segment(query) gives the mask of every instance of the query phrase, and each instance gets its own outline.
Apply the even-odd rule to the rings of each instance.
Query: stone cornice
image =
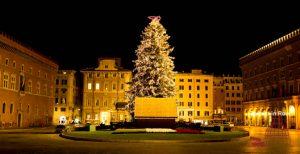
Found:
[[[28,47],[25,47],[23,44],[12,37],[2,32],[0,32],[0,42],[6,45],[11,49],[18,52],[22,53],[33,58],[50,66],[56,69],[58,69],[58,64],[56,64],[56,63],[45,56],[39,53],[39,52],[32,49]]]
[[[274,51],[274,49],[278,47],[284,43],[286,43],[288,41],[292,40],[296,38],[299,38],[300,34],[300,29],[298,29],[294,31],[275,40],[268,44],[263,46],[252,52],[244,56],[239,59],[241,64],[242,64],[252,59],[252,58],[256,58],[261,55],[264,55],[273,51]]]

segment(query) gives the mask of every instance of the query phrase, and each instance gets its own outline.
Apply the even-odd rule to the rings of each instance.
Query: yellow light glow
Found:
[[[295,114],[295,109],[293,105],[290,105],[289,108],[289,114],[290,116],[294,116]]]

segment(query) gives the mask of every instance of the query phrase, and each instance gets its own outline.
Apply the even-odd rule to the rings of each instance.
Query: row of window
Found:
[[[7,109],[6,108],[6,103],[3,103],[2,106],[2,113],[5,114]],[[14,109],[14,105],[12,104],[10,104],[9,112],[10,111],[9,113],[12,114]]]
[[[234,94],[236,93],[231,93],[231,97],[236,97],[234,96],[239,97],[241,97],[241,93],[238,93]],[[230,97],[230,94],[228,93],[226,93],[226,97]]]
[[[291,96],[295,94],[299,94],[300,88],[300,83],[298,83],[298,93],[296,88],[295,90],[293,84],[288,85],[290,86],[288,87],[284,85],[280,85],[282,86],[280,87],[275,86],[270,89],[265,89],[262,91],[253,92],[245,91],[245,99],[246,101],[253,100],[266,99],[282,97],[286,97]]]
[[[66,79],[62,79],[61,81],[61,85],[67,85],[67,80]],[[60,81],[59,79],[56,79],[56,85],[59,85]]]
[[[226,105],[241,105],[241,101],[237,100],[239,101],[232,101],[226,100]]]
[[[120,74],[118,73],[104,73],[104,78],[115,77],[117,77],[117,74]],[[103,73],[95,73],[97,78],[100,78],[101,77]],[[93,78],[93,74],[92,73],[88,73],[88,78]],[[121,73],[120,76],[122,78],[124,78],[124,73]]]
[[[193,106],[193,102],[188,102],[188,106],[191,107]],[[184,106],[184,102],[179,102],[179,106]],[[197,102],[197,106],[200,106],[200,102]],[[207,103],[206,101],[205,106],[208,106],[208,102]]]
[[[57,97],[55,98],[55,104],[59,104],[60,102],[61,104],[66,104],[67,102],[66,102],[66,98],[62,98],[60,99]],[[61,101],[60,101],[61,100]]]
[[[66,108],[60,108],[61,113],[62,112],[65,112],[66,110]],[[55,107],[55,111],[58,111],[58,107]]]
[[[229,111],[234,112],[241,112],[243,110],[240,108],[232,108],[228,107],[227,106],[226,111],[231,112]]]
[[[86,106],[92,106],[92,100],[91,99],[87,99],[86,104]],[[104,103],[101,104],[101,106],[107,107],[108,105],[108,101],[106,100],[102,102]],[[100,104],[100,100],[98,99],[96,99],[95,104],[95,106],[99,106]]]
[[[180,93],[179,96],[179,98],[183,98],[184,97],[183,93]],[[192,94],[190,92],[188,96],[190,98],[192,98]],[[197,98],[200,98],[200,94],[197,94]],[[205,94],[205,98],[208,98],[208,94]]]
[[[3,88],[14,90],[18,90],[16,84],[16,75],[12,74],[10,76],[10,80],[9,78],[9,74],[5,73],[3,75]],[[27,85],[25,82],[24,76],[21,75],[20,78],[20,91],[26,91],[30,93],[33,93],[33,89],[32,86],[33,84],[31,80],[28,80]],[[37,82],[36,85],[36,94],[41,94],[41,86],[39,82]],[[47,84],[44,84],[43,89],[43,95],[47,95]]]
[[[226,86],[226,90],[231,90],[235,90],[235,86],[231,86],[231,89],[230,88],[229,86]],[[240,87],[238,86],[236,86],[236,90],[240,90]]]
[[[179,90],[184,90],[184,85],[179,85]],[[190,84],[188,87],[188,90],[192,90],[192,86]],[[196,86],[196,89],[199,90],[200,90],[200,86]],[[205,86],[205,90],[208,90],[208,86]]]
[[[185,115],[185,111],[181,111],[177,112],[179,113],[179,116],[184,116]],[[186,111],[187,112],[187,116],[193,116],[193,111]],[[209,116],[209,111],[204,111],[204,116]],[[196,115],[194,116],[200,116],[200,111],[196,111]]]
[[[95,86],[95,90],[100,90],[101,86],[100,83],[96,83]],[[112,84],[112,88],[111,86],[112,90],[116,90],[117,88],[117,84]],[[88,83],[88,90],[91,90],[92,88],[92,83]],[[110,90],[107,88],[109,88],[108,84],[104,84],[104,90]],[[124,84],[121,84],[120,87],[121,90],[125,89],[124,88]]]
[[[207,83],[209,82],[209,79],[205,79],[204,82]],[[179,82],[184,82],[184,79],[179,79]],[[188,79],[188,82],[193,82],[193,79]],[[200,79],[196,79],[196,82],[200,82]]]
[[[11,62],[8,57],[7,59],[6,57],[5,62],[5,66],[9,66],[11,63]],[[14,60],[12,62],[12,66],[14,68],[18,67],[17,66],[16,61]],[[28,72],[29,74],[33,74],[33,68],[31,67],[29,67]],[[25,70],[25,68],[24,64],[21,64],[21,68],[20,66],[22,72],[26,71]],[[39,69],[37,72],[37,76],[40,77],[41,72]],[[48,76],[46,72],[44,75],[44,79],[45,77],[47,80]]]
[[[244,75],[245,78],[252,77],[259,74],[270,71],[274,69],[278,69],[278,68],[286,66],[284,65],[289,65],[294,63],[298,61],[300,61],[300,52],[298,52],[296,57],[296,55],[293,56],[292,54],[285,56],[287,57],[283,57],[281,56],[280,58],[276,59],[273,60],[264,64],[254,68],[253,70],[249,70],[247,73],[245,70]]]

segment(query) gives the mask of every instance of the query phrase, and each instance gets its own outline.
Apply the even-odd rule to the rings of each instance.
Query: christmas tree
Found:
[[[174,78],[175,76],[173,60],[174,58],[168,55],[174,50],[167,41],[170,37],[166,34],[166,30],[160,22],[160,16],[152,16],[148,17],[151,21],[147,27],[144,30],[142,34],[142,39],[140,44],[135,52],[138,58],[134,62],[135,66],[130,93],[130,99],[132,103],[135,97],[153,97],[160,98],[171,97],[175,95],[175,85]]]

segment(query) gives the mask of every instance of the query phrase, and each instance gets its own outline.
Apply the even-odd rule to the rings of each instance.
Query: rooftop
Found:
[[[245,60],[247,58],[253,57],[257,55],[262,54],[264,53],[270,49],[271,49],[280,45],[290,40],[299,36],[300,36],[300,28],[292,32],[277,39],[268,44],[263,46],[252,52],[244,56],[239,59],[241,62],[241,60]]]

